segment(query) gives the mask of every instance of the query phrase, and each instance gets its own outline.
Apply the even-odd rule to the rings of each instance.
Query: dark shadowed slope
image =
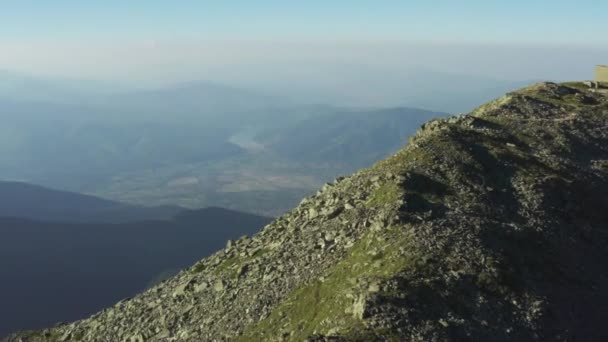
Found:
[[[149,208],[124,204],[87,195],[50,189],[43,187],[20,182],[10,182],[0,181],[0,217],[15,217],[45,221],[111,223],[147,220],[163,220],[168,219],[184,209],[169,206]]]
[[[225,245],[227,240],[255,233],[271,219],[218,208],[209,208],[180,213],[174,220],[138,222],[117,225],[105,224],[49,223],[12,218],[0,218],[0,336],[16,330],[39,328],[60,322],[83,318],[126,297],[132,296],[157,282],[174,274]]]

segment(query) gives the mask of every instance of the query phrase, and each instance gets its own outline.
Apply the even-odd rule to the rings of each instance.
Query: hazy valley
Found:
[[[423,122],[436,117],[446,117],[448,113],[407,107],[411,103],[429,108],[468,108],[498,95],[513,83],[470,77],[466,95],[451,86],[456,76],[448,74],[419,72],[408,75],[420,90],[398,88],[396,80],[377,92],[403,93],[401,101],[383,101],[396,104],[390,109],[377,108],[361,102],[361,107],[340,107],[340,97],[323,98],[308,95],[294,98],[273,87],[252,91],[242,87],[232,87],[210,82],[190,82],[176,85],[144,89],[110,83],[38,78],[15,73],[4,73],[0,80],[0,118],[3,122],[0,138],[0,179],[25,182],[92,195],[142,206],[180,206],[194,209],[212,205],[271,216],[281,214],[324,183],[368,165],[398,150]],[[438,97],[446,104],[436,107]],[[459,105],[462,100],[469,101],[469,105]],[[433,94],[426,103],[422,99]],[[467,78],[459,75],[461,83]]]

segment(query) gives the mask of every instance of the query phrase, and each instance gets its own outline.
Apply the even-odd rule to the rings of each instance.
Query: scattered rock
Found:
[[[223,292],[225,288],[225,284],[224,284],[223,280],[219,279],[221,280],[217,280],[214,284],[214,290],[217,292]]]

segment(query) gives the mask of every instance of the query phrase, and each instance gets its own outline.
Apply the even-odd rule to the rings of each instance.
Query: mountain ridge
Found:
[[[225,248],[140,295],[99,312],[88,319],[11,337],[7,341],[100,341],[113,340],[144,341],[282,340],[291,341],[437,341],[488,340],[497,341],[578,340],[603,341],[608,335],[603,319],[608,315],[608,295],[600,289],[607,287],[608,191],[608,98],[578,84],[540,83],[499,98],[466,115],[427,122],[401,151],[369,168],[329,184],[252,237],[228,242]]]
[[[44,221],[60,221],[100,223],[116,223],[132,221],[153,220],[167,220],[186,209],[174,206],[143,207],[113,201],[85,194],[53,189],[24,182],[10,181],[0,181],[0,217],[16,217]]]

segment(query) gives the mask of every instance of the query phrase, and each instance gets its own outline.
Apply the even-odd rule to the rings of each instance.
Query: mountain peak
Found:
[[[226,248],[135,298],[124,301],[84,320],[29,334],[29,341],[99,341],[103,339],[137,341],[204,341],[218,340],[263,341],[452,340],[600,340],[608,335],[604,322],[608,314],[608,274],[607,255],[608,231],[608,98],[579,84],[539,83],[491,102],[466,115],[431,121],[423,126],[404,149],[369,168],[336,180],[252,237],[228,242]]]

